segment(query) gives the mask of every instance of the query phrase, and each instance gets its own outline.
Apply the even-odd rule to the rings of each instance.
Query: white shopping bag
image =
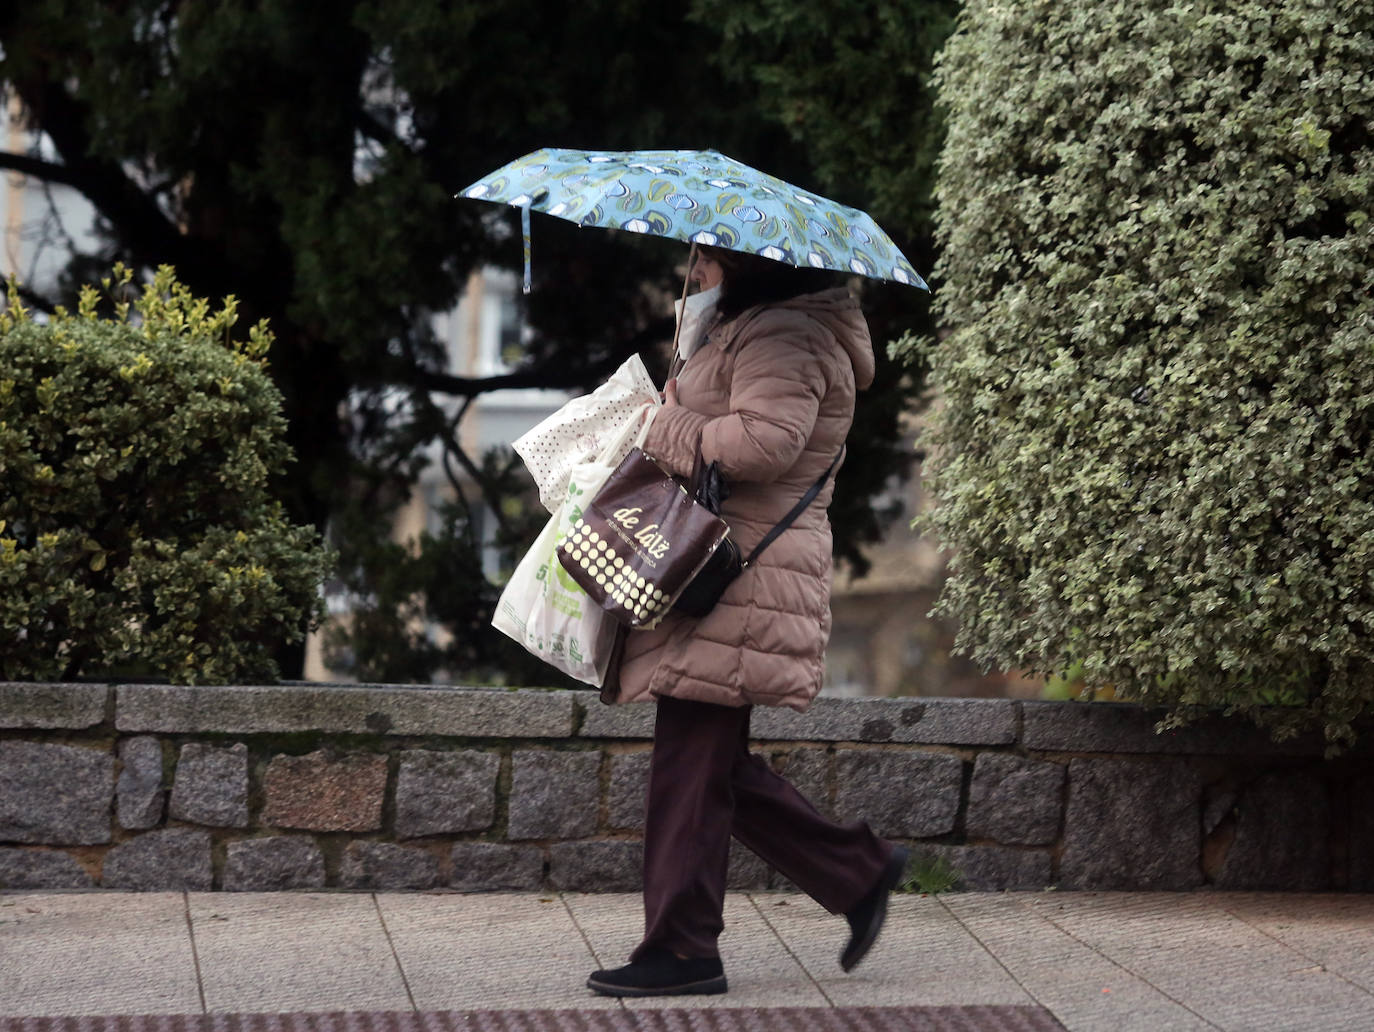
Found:
[[[619,626],[613,617],[591,600],[557,561],[557,548],[572,526],[581,518],[584,504],[599,491],[619,463],[618,455],[626,452],[643,438],[646,427],[639,424],[640,414],[635,411],[594,460],[575,465],[569,472],[564,497],[538,538],[515,569],[498,602],[491,625],[526,648],[532,654],[577,679],[598,687],[603,684],[614,649]]]
[[[660,395],[638,355],[634,355],[592,393],[575,398],[512,443],[512,447],[524,462],[538,487],[542,504],[551,512],[564,500],[572,467],[603,455],[608,443],[616,439],[629,420],[636,415],[653,414],[661,403]],[[627,442],[620,454],[610,456],[614,467],[633,446]]]

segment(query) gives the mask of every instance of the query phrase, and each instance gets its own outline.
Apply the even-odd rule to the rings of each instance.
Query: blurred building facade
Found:
[[[0,245],[0,278],[12,279],[40,294],[50,293],[59,282],[72,253],[93,253],[99,246],[93,231],[97,220],[94,209],[78,191],[66,186],[49,184],[8,170],[0,173],[0,211],[3,215],[3,241]],[[17,98],[11,98],[0,127],[0,150],[48,161],[57,160],[46,137],[31,133],[22,126]]]
[[[837,572],[832,595],[833,627],[828,651],[824,694],[842,696],[1040,697],[1043,684],[1013,672],[983,672],[966,657],[953,654],[956,626],[931,615],[946,574],[946,559],[934,541],[910,528],[911,521],[927,502],[917,462],[908,483],[891,485],[890,498],[901,506],[884,539],[864,552],[872,566],[865,576],[857,579],[843,571]],[[908,419],[907,445],[915,449],[920,417]]]

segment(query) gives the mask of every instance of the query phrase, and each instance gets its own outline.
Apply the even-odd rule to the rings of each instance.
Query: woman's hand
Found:
[[[675,407],[680,404],[678,400],[676,378],[668,380],[665,384],[663,394],[663,403],[664,407]]]

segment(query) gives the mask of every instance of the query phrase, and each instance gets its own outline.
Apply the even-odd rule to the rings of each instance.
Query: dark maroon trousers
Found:
[[[655,946],[688,957],[717,957],[717,939],[722,929],[729,846],[732,835],[833,914],[849,912],[878,881],[894,848],[861,822],[840,825],[825,818],[788,782],[747,748],[751,707],[730,707],[662,697],[658,698],[646,815],[644,869],[645,937],[630,958],[636,961]]]

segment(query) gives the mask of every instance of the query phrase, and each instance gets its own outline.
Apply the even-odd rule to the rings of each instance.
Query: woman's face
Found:
[[[689,280],[696,285],[698,290],[707,290],[722,282],[724,273],[722,265],[712,256],[704,251],[698,250],[689,275]]]

